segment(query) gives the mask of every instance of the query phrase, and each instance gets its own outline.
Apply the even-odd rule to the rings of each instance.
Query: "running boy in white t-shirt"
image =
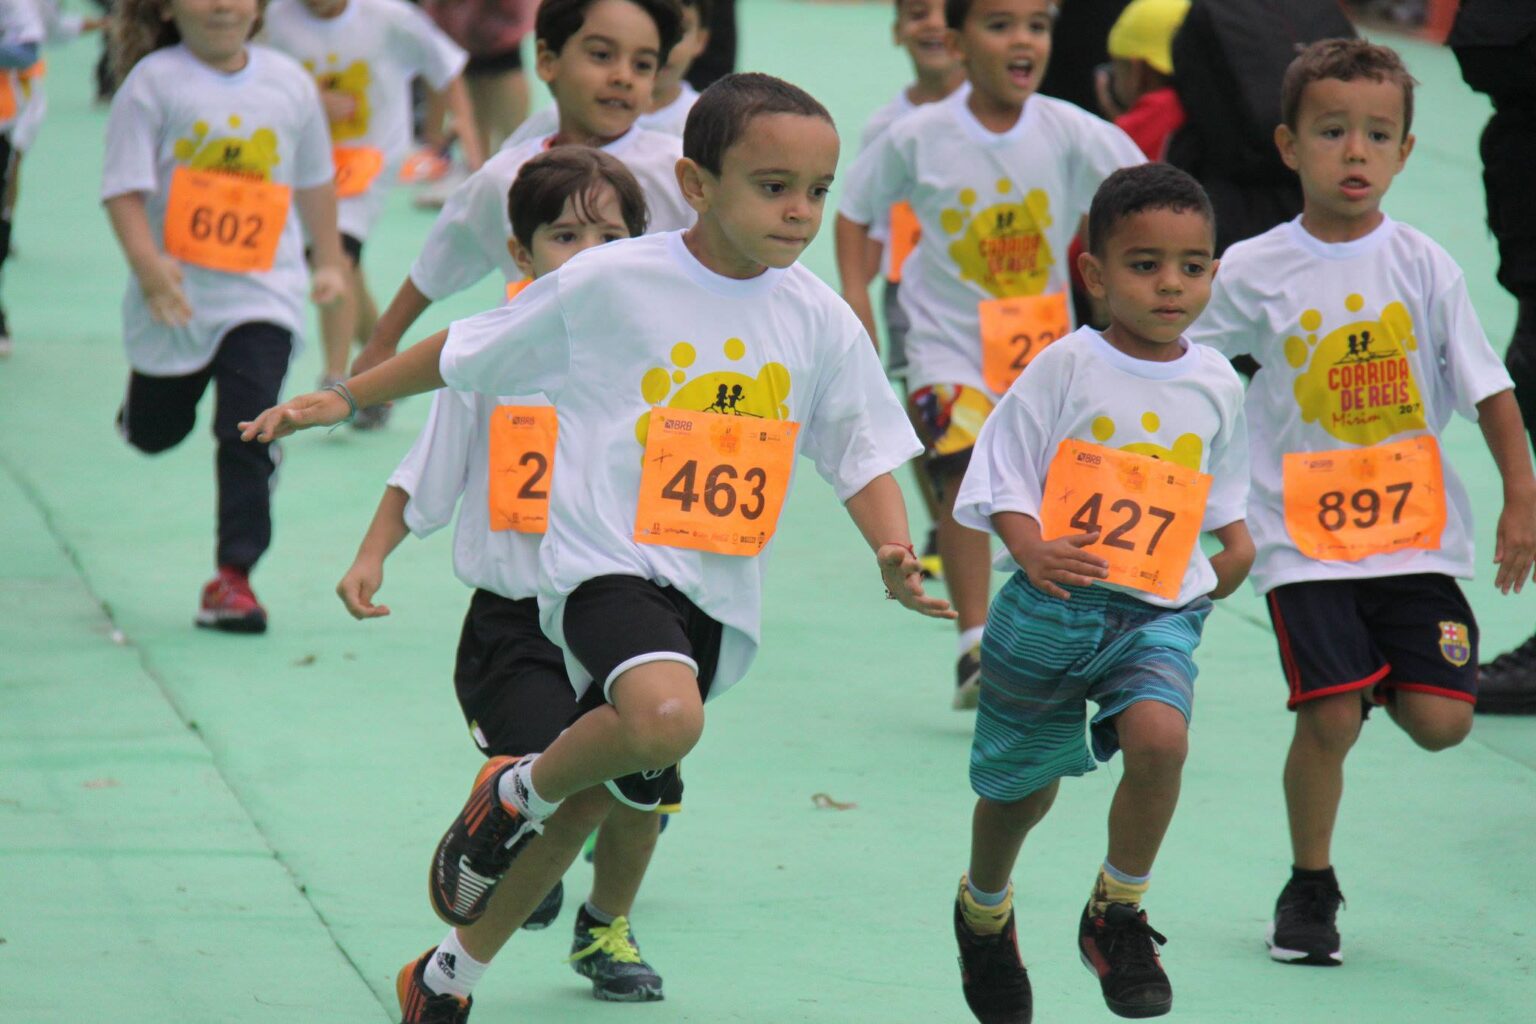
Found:
[[[1149,164],[1112,173],[1093,198],[1082,268],[1090,294],[1107,304],[1111,325],[1103,332],[1084,327],[1047,348],[1012,385],[982,430],[954,508],[961,523],[995,532],[1006,545],[997,566],[1014,572],[993,603],[983,642],[981,694],[969,776],[979,798],[974,812],[970,864],[957,896],[954,918],[966,1000],[982,1024],[1028,1024],[1033,1009],[1030,985],[1016,948],[1011,876],[1021,845],[1055,800],[1061,777],[1082,775],[1121,750],[1125,767],[1110,809],[1108,851],[1079,924],[1078,955],[1098,977],[1108,1008],[1125,1017],[1166,1014],[1173,997],[1156,948],[1165,941],[1139,907],[1178,798],[1197,669],[1192,658],[1212,603],[1237,589],[1253,559],[1253,546],[1244,521],[1248,484],[1248,455],[1241,381],[1224,357],[1182,336],[1207,303],[1215,267],[1213,212],[1195,179],[1168,164]],[[1223,550],[1208,559],[1198,545],[1200,531],[1212,531]]]
[[[1420,747],[1435,751],[1458,745],[1471,729],[1477,682],[1477,623],[1455,579],[1474,576],[1472,517],[1467,495],[1436,440],[1455,411],[1479,423],[1503,480],[1505,500],[1494,555],[1499,590],[1521,589],[1536,555],[1536,482],[1510,378],[1486,339],[1470,302],[1461,270],[1433,240],[1381,213],[1381,200],[1411,152],[1413,80],[1394,51],[1360,40],[1329,40],[1310,45],[1286,71],[1276,141],[1283,159],[1300,177],[1305,204],[1301,217],[1228,249],[1212,302],[1194,334],[1233,357],[1250,353],[1261,364],[1247,395],[1253,442],[1250,514],[1258,552],[1253,580],[1268,603],[1296,721],[1284,777],[1294,861],[1267,938],[1276,961],[1327,966],[1343,962],[1335,915],[1343,900],[1332,866],[1331,843],[1343,787],[1343,765],[1372,704],[1379,705]]]
[[[679,0],[682,16],[682,35],[658,73],[652,93],[651,109],[637,118],[636,126],[681,138],[688,114],[699,93],[684,79],[691,66],[709,43],[708,25],[712,10],[711,0]],[[501,148],[511,148],[532,139],[546,138],[559,131],[559,107],[557,102],[530,115]]]
[[[462,321],[343,385],[292,400],[247,423],[245,436],[268,441],[306,427],[343,421],[357,402],[377,402],[450,384],[487,393],[542,393],[558,408],[558,437],[547,533],[539,552],[542,629],[563,649],[575,685],[599,689],[606,703],[583,716],[537,757],[492,759],[476,778],[469,801],[438,847],[430,887],[440,912],[473,922],[528,837],[555,824],[564,802],[619,778],[639,790],[689,752],[702,733],[704,701],[723,693],[746,673],[758,648],[762,573],[797,453],[813,458],[873,550],[889,595],[920,614],[949,617],[948,603],[923,594],[901,493],[890,473],[921,450],[864,330],[841,298],[796,261],[817,232],[837,160],[838,136],[825,109],[804,91],[768,75],[729,75],[704,91],[689,118],[678,184],[700,219],[690,230],[616,242],[582,253],[501,309]]]
[[[675,166],[681,155],[680,139],[634,126],[647,103],[657,74],[679,37],[681,16],[675,0],[544,0],[537,11],[535,31],[538,40],[537,75],[554,87],[561,118],[560,132],[548,139],[535,139],[499,152],[452,194],[435,222],[411,270],[353,367],[358,373],[393,355],[406,331],[430,305],[475,284],[498,270],[504,287],[521,285],[525,276],[512,259],[508,246],[512,236],[505,199],[521,164],[553,145],[597,146],[619,159],[633,172],[646,195],[652,231],[669,231],[689,225],[694,216],[676,189]]]
[[[259,0],[170,0],[169,5],[123,4],[114,38],[113,63],[122,81],[108,115],[101,196],[132,273],[122,306],[124,340],[131,373],[116,424],[125,441],[145,453],[160,453],[178,444],[193,430],[200,398],[212,382],[218,396],[213,412],[218,490],[216,576],[203,587],[197,625],[232,632],[258,633],[266,630],[268,616],[251,589],[248,575],[272,541],[271,493],[277,453],[241,439],[237,423],[276,400],[305,325],[305,286],[310,283],[302,235],[314,238],[313,299],[324,306],[345,290],[347,269],[337,228],[329,136],[317,88],[299,64],[274,50],[246,42],[258,21]]]
[[[904,266],[900,302],[910,321],[907,336],[907,387],[940,506],[938,542],[947,587],[958,611],[959,648],[953,706],[974,708],[979,680],[979,649],[989,593],[989,537],[956,523],[950,511],[977,433],[1002,393],[1037,351],[1072,330],[1066,252],[1098,184],[1112,170],[1144,162],[1140,151],[1121,130],[1069,103],[1035,94],[1050,54],[1054,5],[1048,0],[950,0],[945,6],[950,45],[965,67],[971,88],[901,117],[858,158],[843,192],[837,231],[839,268],[845,297],[871,332],[875,328],[867,289],[873,273],[867,256],[871,229],[898,200],[912,204],[924,240]]]
[[[434,91],[445,92],[458,123],[473,123],[468,94],[461,77],[468,55],[416,6],[401,0],[273,0],[264,14],[264,40],[300,62],[317,80],[329,119],[339,201],[338,218],[344,247],[352,266],[348,296],[321,312],[326,380],[345,377],[353,340],[366,341],[378,314],[361,269],[361,251],[412,144],[410,85],[419,76]],[[465,161],[473,171],[484,162],[477,133],[465,132],[463,140]]]
[[[390,614],[375,602],[387,556],[410,533],[425,537],[454,520],[454,571],[474,592],[459,641],[454,680],[457,697],[475,744],[488,757],[518,756],[541,751],[580,714],[602,702],[598,691],[589,689],[586,709],[575,698],[560,651],[540,631],[537,606],[538,548],[547,519],[550,477],[559,471],[552,458],[554,409],[538,396],[493,396],[446,390],[437,392],[420,437],[392,476],[356,559],[336,589],[350,612],[361,620]],[[619,806],[595,793],[582,810],[535,840],[533,848],[580,846],[591,827],[600,824],[592,894],[577,914],[571,960],[578,972],[591,979],[596,997],[617,1002],[662,999],[662,979],[640,955],[627,920],[657,839],[660,813],[630,807],[621,789],[612,790]],[[559,147],[524,164],[508,198],[514,225],[514,257],[532,279],[552,272],[575,254],[603,243],[644,233],[647,209],[637,181],[614,157],[589,147]],[[402,968],[397,986],[406,1022],[432,1021],[437,1008],[466,1009],[480,976],[521,920],[523,929],[545,927],[559,914],[564,889],[558,881],[530,916],[527,904],[543,892],[518,878],[537,864],[537,856],[518,860],[480,921],[451,930],[440,945]],[[674,772],[673,789],[663,800],[675,811],[682,791]]]

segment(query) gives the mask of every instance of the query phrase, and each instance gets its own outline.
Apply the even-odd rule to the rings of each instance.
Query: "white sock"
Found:
[[[585,903],[585,910],[587,914],[601,925],[611,925],[616,918],[617,915],[610,914],[599,908],[589,899]]]
[[[459,940],[456,929],[450,931],[433,955],[424,971],[424,982],[427,988],[438,994],[450,994],[467,999],[489,965],[473,959],[464,949]]]
[[[958,650],[961,655],[965,654],[981,642],[985,629],[984,625],[964,630],[959,634],[958,643]]]
[[[513,770],[504,773],[498,784],[498,796],[503,804],[514,808],[521,814],[533,821],[541,821],[548,818],[559,808],[561,801],[548,801],[541,797],[534,788],[531,776],[531,769],[537,755],[524,758]]]

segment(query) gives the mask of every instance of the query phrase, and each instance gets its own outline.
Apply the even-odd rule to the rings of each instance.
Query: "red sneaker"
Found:
[[[429,146],[422,146],[412,153],[403,161],[399,173],[399,180],[403,183],[421,183],[437,181],[446,175],[451,168],[451,162],[438,150]]]
[[[268,616],[251,589],[246,571],[223,565],[215,577],[206,584],[202,591],[201,604],[195,620],[197,626],[229,632],[258,634],[266,631]]]

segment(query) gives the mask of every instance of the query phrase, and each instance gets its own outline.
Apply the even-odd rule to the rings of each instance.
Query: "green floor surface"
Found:
[[[462,799],[477,762],[451,694],[452,655],[467,595],[450,573],[447,536],[405,544],[387,568],[388,620],[358,625],[332,596],[386,478],[425,413],[425,401],[405,402],[388,432],[305,435],[288,443],[276,501],[277,541],[255,580],[274,622],[265,638],[210,636],[189,626],[212,549],[212,451],[204,430],[153,460],[130,451],[111,430],[125,374],[116,308],[126,272],[96,201],[103,115],[86,101],[87,45],[52,58],[53,114],[25,170],[15,258],[4,283],[18,353],[0,369],[0,1010],[27,1023],[391,1020],[394,971],[443,935],[422,892],[430,848]],[[477,990],[475,1022],[964,1022],[948,916],[968,845],[968,717],[948,710],[953,634],[887,605],[855,532],[822,482],[804,473],[779,534],[766,596],[765,649],[749,680],[710,710],[708,733],[688,764],[687,810],[668,830],[633,918],[648,957],[667,977],[667,1002],[646,1007],[599,1005],[564,963],[570,913],[548,933],[517,936]],[[1149,902],[1178,994],[1174,1019],[1215,1024],[1524,1020],[1536,980],[1530,852],[1536,845],[1536,719],[1480,720],[1469,743],[1431,758],[1382,720],[1372,721],[1353,758],[1337,846],[1348,966],[1336,972],[1277,967],[1265,958],[1260,937],[1289,860],[1278,776],[1291,722],[1262,605],[1246,590],[1209,623],[1185,791]],[[1073,949],[1077,916],[1103,849],[1103,821],[1118,765],[1065,787],[1017,871],[1021,946],[1035,982],[1039,1020],[1060,1024],[1111,1020]],[[1493,281],[1475,153],[1486,104],[1462,87],[1448,53],[1403,45],[1420,80],[1419,146],[1388,207],[1441,240],[1461,262],[1497,347],[1508,337],[1513,305]],[[903,58],[886,44],[888,8],[744,0],[744,64],[799,80],[828,103],[848,136],[902,82]],[[366,265],[382,298],[400,281],[429,222],[399,192],[369,246]],[[1480,551],[1490,552],[1499,486],[1475,427],[1458,422],[1445,446],[1474,494]],[[1491,651],[1523,639],[1536,616],[1532,597],[1499,598],[1486,576],[1468,585]],[[420,335],[495,298],[490,284],[427,314]],[[313,347],[290,375],[290,391],[306,390],[319,370]],[[831,273],[829,230],[807,259],[819,273]],[[816,792],[858,805],[844,812],[816,808]],[[567,885],[583,893],[588,869],[578,864]]]

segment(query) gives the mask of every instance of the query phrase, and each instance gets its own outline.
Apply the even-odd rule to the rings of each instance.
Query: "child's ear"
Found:
[[[1101,300],[1105,298],[1106,293],[1103,283],[1103,274],[1102,265],[1096,257],[1086,249],[1078,256],[1078,267],[1083,279],[1085,287],[1093,298]]]
[[[507,243],[509,254],[518,268],[525,276],[530,278],[534,277],[533,257],[531,252],[517,238],[513,237]]]
[[[715,177],[693,160],[684,157],[679,159],[675,171],[679,187],[687,203],[699,214],[707,212],[710,206],[710,199],[707,186]]]
[[[557,71],[559,54],[550,49],[543,40],[539,40],[536,45],[536,56],[535,69],[537,77],[547,85],[553,81]]]
[[[1414,148],[1416,141],[1416,137],[1411,134],[1407,134],[1400,148],[1400,154],[1398,164],[1398,169],[1400,172]]]
[[[1294,171],[1298,170],[1298,161],[1295,153],[1296,135],[1289,126],[1283,123],[1276,126],[1274,133],[1274,141],[1281,158],[1288,168]]]

